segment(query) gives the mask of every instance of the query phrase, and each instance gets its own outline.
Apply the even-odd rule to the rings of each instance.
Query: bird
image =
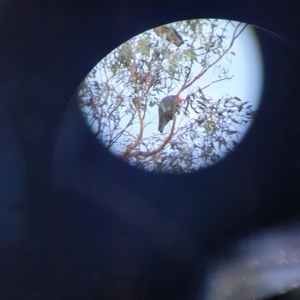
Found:
[[[183,39],[182,38],[178,32],[172,27],[162,26],[154,28],[154,32],[160,37],[165,40],[166,40],[175,45],[178,47],[184,43]]]
[[[159,104],[158,109],[159,122],[158,129],[159,133],[163,133],[164,129],[164,128],[171,119],[172,121],[175,111],[175,110],[178,106],[182,104],[184,100],[181,98],[173,95],[171,96],[167,96],[162,99]]]

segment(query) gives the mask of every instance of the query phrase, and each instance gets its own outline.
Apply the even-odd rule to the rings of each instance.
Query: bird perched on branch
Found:
[[[153,29],[156,34],[163,39],[168,41],[173,44],[174,44],[178,47],[184,43],[182,38],[174,28],[165,26],[161,26]]]
[[[170,120],[172,120],[175,113],[176,108],[183,103],[183,99],[179,97],[177,97],[173,95],[174,96],[168,96],[164,98],[160,101],[158,109],[159,123],[158,129],[162,134],[164,129],[164,128]]]

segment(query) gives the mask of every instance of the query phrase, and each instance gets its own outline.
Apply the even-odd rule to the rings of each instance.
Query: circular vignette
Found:
[[[234,149],[241,140],[254,119],[255,113],[258,108],[262,86],[262,64],[259,46],[252,26],[242,23],[232,21],[211,19],[193,19],[160,26],[140,34],[125,42],[110,53],[97,64],[80,85],[76,93],[76,100],[93,134],[103,143],[104,147],[129,164],[145,170],[166,173],[189,173],[216,163]]]

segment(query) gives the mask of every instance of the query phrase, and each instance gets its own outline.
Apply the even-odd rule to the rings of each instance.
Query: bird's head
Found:
[[[183,105],[182,104],[184,101],[185,100],[179,97],[177,97],[177,101],[179,105]]]

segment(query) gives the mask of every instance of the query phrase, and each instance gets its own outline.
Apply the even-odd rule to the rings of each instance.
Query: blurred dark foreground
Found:
[[[170,1],[161,2],[148,0],[138,3],[131,1],[21,1],[1,1],[0,8],[1,63],[0,144],[0,299],[144,299],[219,299],[224,300],[253,299],[299,288],[299,233],[300,205],[299,196],[300,168],[299,47],[299,4],[295,1],[275,1],[271,3],[256,1],[217,1],[207,4],[197,1],[177,3]],[[255,124],[237,150],[220,163],[208,169],[186,176],[167,176],[144,173],[129,167],[108,154],[93,137],[74,103],[68,103],[80,82],[96,63],[114,48],[133,36],[152,27],[177,20],[202,17],[210,17],[239,20],[263,27],[288,39],[291,43],[262,29],[258,32],[265,64],[265,84],[261,108]],[[298,299],[296,291],[285,299]]]

